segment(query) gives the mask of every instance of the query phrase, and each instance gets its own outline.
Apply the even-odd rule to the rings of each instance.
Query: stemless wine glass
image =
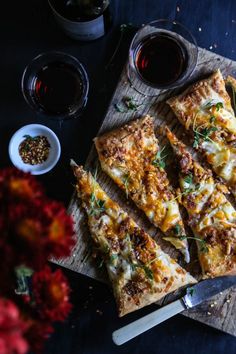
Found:
[[[86,105],[88,96],[89,86],[89,80],[85,69],[78,59],[66,53],[55,51],[42,53],[35,57],[26,67],[23,73],[21,84],[23,96],[31,108],[44,117],[54,119],[61,121],[71,118],[79,117]]]
[[[198,47],[195,39],[188,29],[178,22],[164,19],[160,19],[142,26],[135,35],[131,43],[129,51],[129,59],[127,67],[127,74],[132,87],[140,93],[149,96],[155,96],[164,90],[175,88],[181,85],[190,77],[196,66],[198,55]]]

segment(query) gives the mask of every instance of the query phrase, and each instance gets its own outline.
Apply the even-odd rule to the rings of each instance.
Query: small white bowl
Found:
[[[34,175],[38,175],[43,174],[51,170],[55,166],[58,161],[60,157],[61,152],[61,148],[59,140],[56,135],[52,130],[45,126],[40,124],[31,124],[24,126],[15,132],[11,139],[9,143],[9,150],[8,148],[10,158],[14,166],[21,170],[25,172],[29,172]],[[50,145],[49,155],[46,161],[45,160],[42,164],[32,165],[24,163],[19,153],[19,146],[24,139],[25,139],[24,135],[37,136],[41,135],[46,137]]]

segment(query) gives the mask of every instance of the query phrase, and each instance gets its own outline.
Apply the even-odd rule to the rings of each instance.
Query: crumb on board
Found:
[[[178,5],[176,8],[177,13],[178,12],[180,12],[180,7]]]
[[[213,48],[213,46],[210,46],[209,49],[212,50]]]
[[[201,26],[200,28],[199,26],[198,31],[201,32],[202,30]]]
[[[102,315],[103,315],[103,312],[101,310],[97,309],[96,312],[97,314]]]
[[[207,314],[208,315],[210,316],[211,314],[212,313],[208,311]]]

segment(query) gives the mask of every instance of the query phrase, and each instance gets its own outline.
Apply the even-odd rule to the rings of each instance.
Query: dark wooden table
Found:
[[[121,23],[131,23],[136,26],[160,18],[175,19],[188,27],[200,46],[236,60],[236,0],[187,0],[183,1],[167,0],[111,0],[114,23],[109,33],[103,38],[91,43],[80,43],[66,37],[57,26],[49,10],[46,0],[24,1],[5,2],[1,12],[0,53],[0,126],[1,156],[0,167],[10,165],[7,148],[10,138],[14,131],[26,124],[39,122],[52,128],[60,139],[62,147],[62,156],[57,166],[49,173],[38,178],[43,182],[49,196],[68,203],[72,194],[74,180],[69,167],[69,159],[73,158],[79,163],[83,163],[101,122],[127,56],[127,50],[133,33],[126,34],[112,67],[108,70],[104,69],[114,50],[120,34],[119,27]],[[211,354],[225,353],[232,354],[236,352],[236,342],[235,338],[178,315],[121,347],[116,347],[111,341],[111,332],[118,326],[116,309],[111,291],[106,286],[74,273],[65,270],[73,289],[72,298],[74,309],[66,323],[55,325],[56,330],[46,345],[45,353],[56,354],[114,354],[118,353],[137,354],[171,353],[192,354]],[[50,50],[60,50],[76,56],[84,63],[90,78],[90,89],[89,100],[86,110],[80,119],[64,122],[61,127],[57,122],[47,121],[36,115],[27,105],[22,96],[20,83],[23,70],[32,58],[38,54]]]

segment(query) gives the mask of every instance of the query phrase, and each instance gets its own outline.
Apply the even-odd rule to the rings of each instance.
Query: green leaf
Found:
[[[100,199],[97,199],[95,193],[93,192],[90,197],[90,208],[89,215],[95,215],[105,211],[105,201]]]
[[[118,257],[118,254],[112,254],[109,260],[111,264],[112,263],[113,265],[114,261],[116,261]]]
[[[199,144],[200,138],[199,134],[195,131],[194,134],[194,139],[193,146],[194,148],[198,148]]]
[[[221,107],[222,109],[223,107],[223,103],[222,102],[218,102],[215,106],[216,106],[216,110],[219,111]]]
[[[17,288],[15,289],[15,293],[19,295],[28,295],[29,293],[29,279],[32,275],[33,274],[33,270],[30,268],[24,266],[20,266],[15,268]]]
[[[152,270],[148,267],[146,266],[141,267],[143,268],[145,272],[147,277],[151,280],[155,279],[154,278]]]
[[[193,175],[192,174],[188,174],[188,175],[184,177],[184,182],[190,184],[194,183],[193,182]]]
[[[215,116],[211,116],[210,119],[210,123],[214,123],[216,119],[216,117]]]
[[[200,238],[196,237],[180,236],[180,240],[188,239],[192,239],[196,241],[200,244],[200,252],[207,253],[209,250],[207,246],[206,241]]]
[[[181,228],[179,224],[176,224],[173,229],[174,229],[174,233],[177,235],[179,235],[181,231]]]
[[[166,148],[166,146],[165,146],[161,149],[163,150],[158,151],[155,156],[154,160],[152,161],[152,165],[156,166],[154,167],[160,167],[158,168],[164,169],[166,165],[165,159],[167,158],[168,154],[162,155],[164,151]]]
[[[125,174],[122,179],[123,179],[124,186],[125,188],[126,196],[127,200],[129,195],[129,190],[130,176],[129,174]]]

